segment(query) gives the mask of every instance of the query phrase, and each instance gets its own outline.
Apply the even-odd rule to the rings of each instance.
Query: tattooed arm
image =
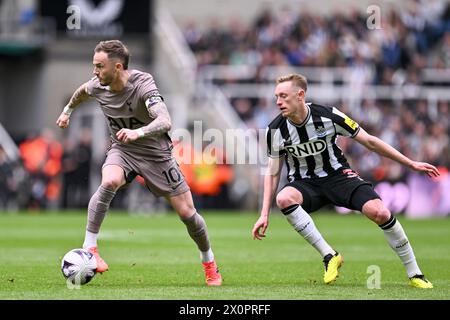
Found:
[[[71,98],[69,102],[66,106],[71,109],[73,109],[83,102],[89,99],[89,95],[87,91],[87,84],[89,83],[85,82],[87,83],[82,84],[74,93]]]
[[[171,119],[167,107],[163,101],[161,101],[150,107],[148,109],[150,116],[155,119],[148,125],[141,128],[143,131],[145,136],[151,135],[155,135],[167,132],[171,129]]]
[[[126,143],[134,141],[144,136],[158,135],[167,132],[171,129],[171,121],[169,113],[167,107],[163,101],[161,101],[148,107],[149,113],[154,120],[148,125],[135,130],[126,129],[124,128],[118,131],[116,135],[117,139],[121,141]]]
[[[68,127],[69,123],[70,116],[73,110],[80,104],[85,101],[89,99],[89,95],[87,91],[87,82],[83,84],[73,93],[73,94],[69,102],[64,108],[62,112],[56,122],[56,123],[59,127],[64,129]]]

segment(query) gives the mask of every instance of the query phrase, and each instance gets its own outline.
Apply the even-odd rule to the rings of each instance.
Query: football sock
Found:
[[[83,248],[86,249],[92,247],[97,247],[97,239],[98,233],[93,233],[87,230],[86,230],[84,243],[83,244]]]
[[[324,257],[328,254],[335,254],[335,252],[325,240],[319,232],[309,214],[298,204],[295,204],[280,210],[284,214],[289,222],[300,235],[309,243]]]
[[[93,233],[98,233],[107,211],[111,202],[115,195],[114,191],[107,189],[102,186],[100,186],[91,198],[88,207],[88,215],[87,230]]]
[[[214,260],[214,255],[211,248],[209,250],[205,252],[201,251],[200,252],[201,261],[204,262],[210,262]]]
[[[181,219],[186,226],[188,232],[191,238],[193,239],[201,253],[207,253],[207,252],[211,250],[207,230],[206,224],[202,216],[195,212],[192,216],[186,219]],[[208,254],[206,254],[205,258],[208,258]],[[202,255],[203,260],[203,254]]]
[[[403,229],[399,221],[392,215],[391,215],[390,219],[386,222],[378,226],[384,231],[385,237],[393,250],[395,251],[405,266],[407,273],[410,278],[416,275],[421,275],[422,273],[417,263],[413,250]]]

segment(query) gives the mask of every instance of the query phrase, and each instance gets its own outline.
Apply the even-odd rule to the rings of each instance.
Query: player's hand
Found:
[[[58,119],[57,119],[56,123],[60,128],[64,129],[68,127],[69,125],[70,116],[67,114],[63,112],[62,112]]]
[[[139,138],[139,134],[134,130],[122,128],[116,134],[117,139],[122,142],[127,143],[132,142],[138,139]]]
[[[256,239],[261,240],[266,236],[265,233],[269,223],[268,218],[267,216],[261,216],[256,222],[254,226],[252,231],[253,239]]]
[[[427,174],[430,177],[438,177],[440,174],[439,170],[434,166],[430,164],[423,162],[418,162],[414,161],[411,165],[411,169],[419,172],[423,172]]]

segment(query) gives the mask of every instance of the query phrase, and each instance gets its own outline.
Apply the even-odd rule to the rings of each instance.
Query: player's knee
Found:
[[[383,207],[378,207],[376,208],[375,208],[370,211],[369,218],[377,224],[380,225],[388,221],[391,215],[391,213],[387,208]]]
[[[296,198],[286,193],[281,193],[277,195],[276,199],[276,203],[279,209],[283,209],[295,204],[299,204],[299,203],[298,199],[294,199]]]
[[[107,179],[103,179],[102,183],[101,185],[105,188],[109,190],[116,191],[121,187],[122,183],[123,182],[119,179],[109,178]]]
[[[177,210],[178,215],[183,219],[192,216],[196,211],[195,207],[191,205],[186,203],[178,207]]]
[[[382,224],[386,222],[390,219],[391,215],[391,212],[386,208],[384,207],[380,210],[379,211],[377,216],[379,221],[378,225],[379,224]]]

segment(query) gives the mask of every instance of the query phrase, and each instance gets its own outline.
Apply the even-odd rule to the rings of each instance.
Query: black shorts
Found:
[[[300,191],[303,197],[303,202],[302,207],[308,213],[316,211],[325,205],[330,204],[356,210],[361,211],[363,206],[367,201],[375,199],[380,199],[380,197],[374,190],[371,183],[366,181],[359,177],[357,173],[350,169],[341,169],[326,177],[313,179],[296,180],[285,185],[285,187],[289,186],[295,188]]]

